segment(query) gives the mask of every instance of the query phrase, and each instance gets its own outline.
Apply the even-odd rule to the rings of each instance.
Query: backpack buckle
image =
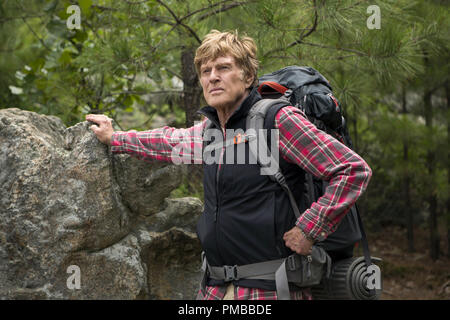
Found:
[[[285,98],[289,99],[293,92],[291,89],[289,89],[285,91],[283,95]]]
[[[228,282],[234,280],[239,280],[237,273],[237,265],[233,265],[235,266],[224,266],[224,278],[225,282]]]
[[[279,171],[274,174],[274,177],[276,180],[280,185],[284,185],[286,182],[284,175],[280,172],[282,171]]]
[[[295,255],[291,255],[287,257],[287,259],[286,264],[289,271],[294,271],[298,268],[295,266],[297,266],[296,262]]]

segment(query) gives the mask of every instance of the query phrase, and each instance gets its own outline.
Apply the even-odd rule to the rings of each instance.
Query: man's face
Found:
[[[200,81],[203,89],[203,93],[206,101],[209,105],[217,109],[224,109],[237,107],[245,98],[248,94],[247,88],[249,88],[253,80],[254,79],[244,79],[244,71],[236,65],[235,60],[232,56],[226,55],[213,60],[208,61],[201,66],[200,71]]]

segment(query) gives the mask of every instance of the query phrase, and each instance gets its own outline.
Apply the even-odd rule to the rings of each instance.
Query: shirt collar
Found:
[[[251,107],[258,101],[262,99],[258,91],[256,86],[250,89],[250,93],[237,109],[236,109],[226,123],[229,125],[242,117],[246,117]],[[219,127],[220,127],[217,111],[216,109],[210,106],[206,106],[196,112],[207,117]]]

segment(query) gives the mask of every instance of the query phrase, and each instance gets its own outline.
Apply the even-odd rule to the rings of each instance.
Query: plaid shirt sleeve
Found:
[[[305,211],[295,224],[302,229],[306,235],[317,241],[323,240],[336,229],[338,224],[358,198],[366,189],[372,174],[370,167],[360,156],[334,138],[315,127],[298,108],[286,107],[278,111],[275,120],[275,128],[279,128],[279,147],[281,155],[288,162],[295,163],[314,176],[329,182],[324,194]]]
[[[175,164],[188,163],[202,164],[202,134],[206,121],[206,119],[187,129],[174,128],[166,126],[153,130],[137,132],[133,130],[125,132],[121,131],[114,132],[111,138],[111,151],[114,153],[126,153],[147,161],[155,160],[158,161],[171,162]]]

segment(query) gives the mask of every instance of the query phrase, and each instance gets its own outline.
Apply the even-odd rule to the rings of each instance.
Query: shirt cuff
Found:
[[[326,223],[322,223],[317,219],[317,215],[313,215],[310,210],[306,210],[302,215],[296,222],[296,226],[300,228],[304,233],[304,234],[315,242],[322,241],[326,239],[330,232],[330,227]]]
[[[110,140],[111,152],[115,152],[119,153],[124,152],[123,143],[123,132],[117,131],[115,131],[112,135]]]

